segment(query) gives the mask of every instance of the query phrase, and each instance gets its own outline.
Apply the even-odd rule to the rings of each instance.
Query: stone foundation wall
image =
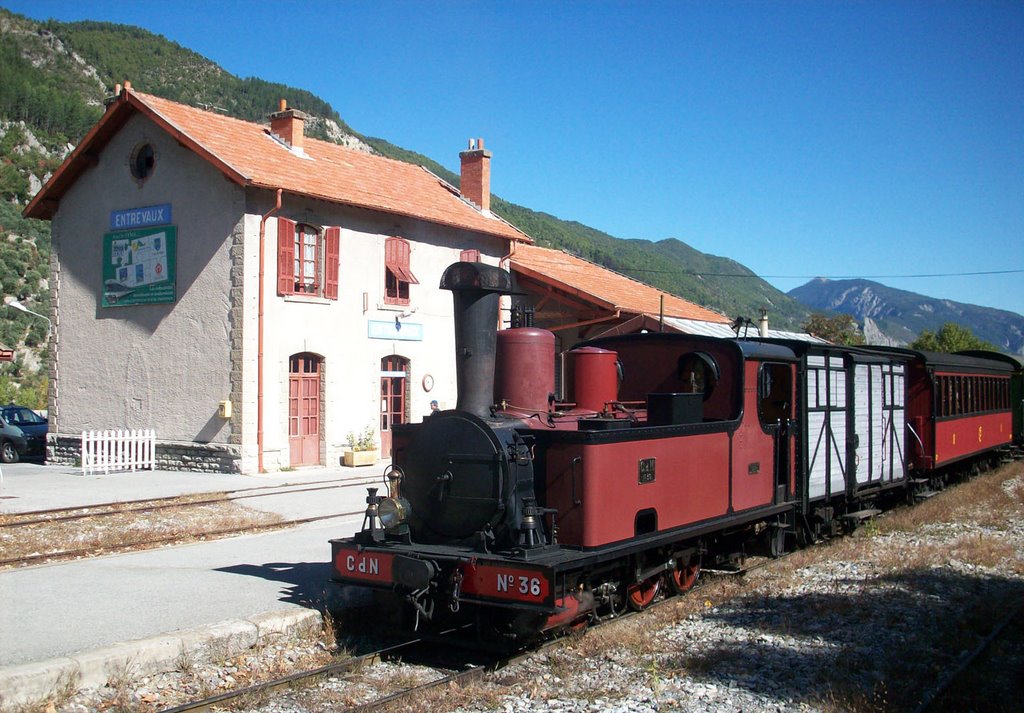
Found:
[[[241,461],[240,446],[224,444],[206,444],[156,441],[156,462],[155,466],[157,470],[174,470],[217,473],[241,473]],[[81,439],[50,434],[48,438],[47,451],[47,462],[58,465],[81,466]]]

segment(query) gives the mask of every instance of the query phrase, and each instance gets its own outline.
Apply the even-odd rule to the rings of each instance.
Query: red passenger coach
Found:
[[[910,359],[908,370],[908,447],[911,464],[915,471],[925,473],[937,470],[984,452],[1010,445],[1013,439],[1013,417],[1011,399],[1011,381],[1012,369],[1009,364],[973,356],[905,350],[885,350],[906,353]]]

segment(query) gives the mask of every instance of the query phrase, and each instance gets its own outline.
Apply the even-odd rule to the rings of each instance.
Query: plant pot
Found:
[[[353,467],[371,465],[375,464],[379,458],[379,451],[375,450],[359,451],[353,451],[349,450],[344,452],[344,465],[348,467]]]

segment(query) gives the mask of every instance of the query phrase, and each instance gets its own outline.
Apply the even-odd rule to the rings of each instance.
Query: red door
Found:
[[[381,422],[380,426],[382,455],[387,458],[391,456],[391,427],[405,423],[408,360],[398,356],[392,355],[381,360]]]
[[[289,445],[291,466],[320,464],[320,435],[319,431],[320,415],[320,359],[312,354],[299,354],[290,357],[289,392]]]

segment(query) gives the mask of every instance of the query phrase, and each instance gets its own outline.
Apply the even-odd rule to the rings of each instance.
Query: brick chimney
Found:
[[[270,114],[271,132],[293,149],[302,149],[304,136],[304,122],[308,115],[299,110],[287,108],[286,99],[281,99],[278,113]]]
[[[460,194],[464,197],[478,206],[484,211],[490,211],[490,166],[491,152],[484,149],[484,142],[481,138],[476,140],[470,139],[468,145],[468,150],[460,153],[461,165]]]

